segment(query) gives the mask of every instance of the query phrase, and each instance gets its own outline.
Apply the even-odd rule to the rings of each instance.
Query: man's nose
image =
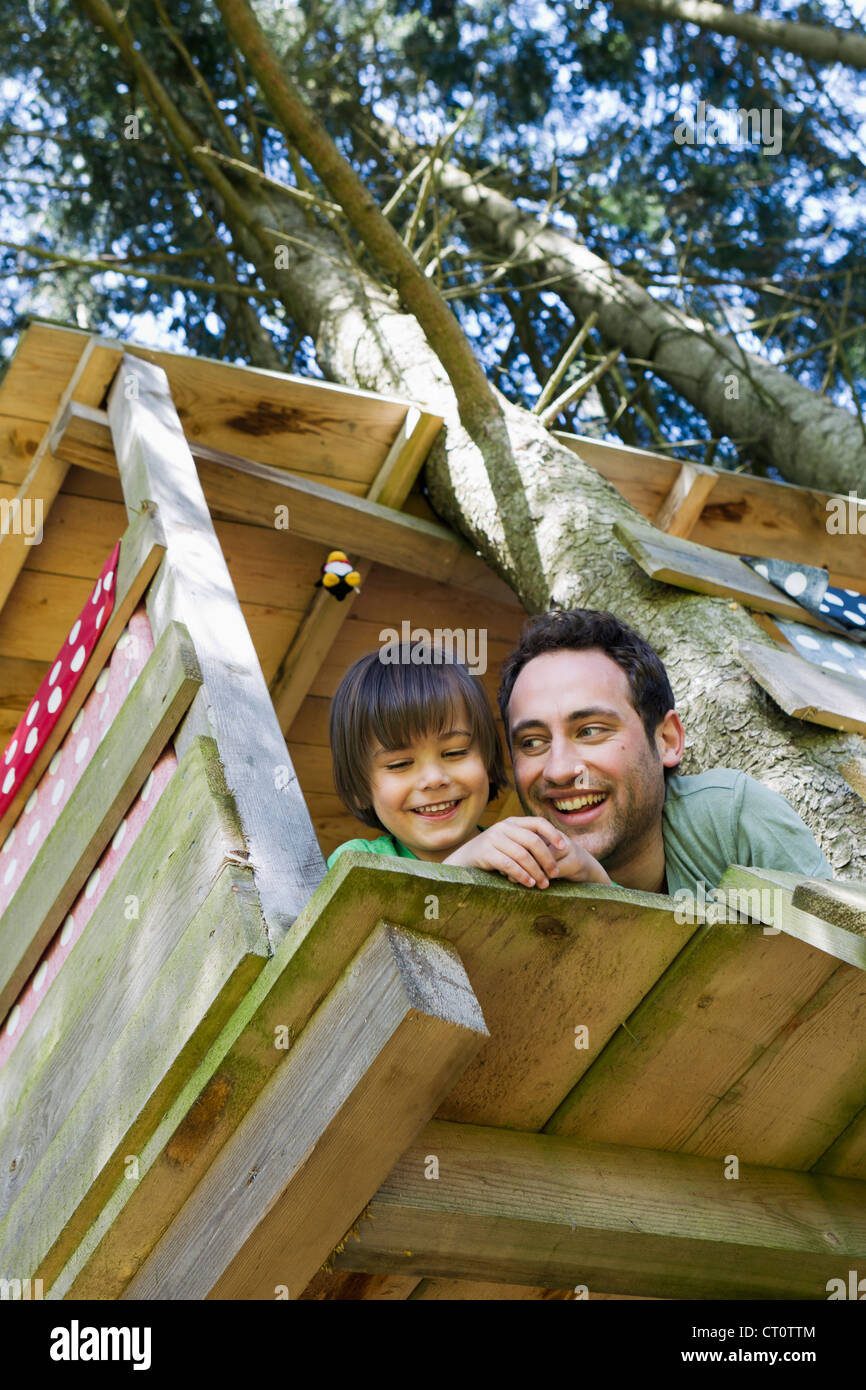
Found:
[[[571,786],[588,781],[587,768],[579,750],[567,738],[552,740],[543,771],[545,780],[550,784]]]

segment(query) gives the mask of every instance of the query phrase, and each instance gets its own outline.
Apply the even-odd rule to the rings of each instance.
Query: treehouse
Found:
[[[477,871],[348,853],[326,875],[323,854],[363,830],[340,806],[332,786],[327,737],[328,703],[347,664],[395,628],[485,631],[487,694],[525,616],[513,594],[427,507],[417,475],[442,422],[411,403],[294,377],[158,352],[35,321],[23,335],[0,390],[2,440],[0,610],[0,1274],[60,1299],[371,1299],[706,1298],[821,1299],[866,1256],[866,888],[731,866],[721,886],[728,912],[683,914],[670,897],[596,886],[552,886],[542,896]],[[750,672],[791,716],[866,731],[863,649],[738,557],[824,564],[854,604],[866,581],[857,534],[826,539],[827,497],[802,489],[576,438],[569,442],[643,513],[620,539],[654,578],[744,603],[775,635],[742,654]],[[316,582],[331,550],[343,549],[360,573],[360,591],[339,602]],[[813,659],[825,641],[839,647],[833,664]]]

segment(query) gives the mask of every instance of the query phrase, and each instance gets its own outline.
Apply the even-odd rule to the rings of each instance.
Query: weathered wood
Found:
[[[862,532],[832,534],[827,531],[828,506],[834,499],[829,493],[724,469],[711,469],[717,478],[711,498],[707,499],[689,538],[699,544],[734,554],[786,559],[799,564],[806,554],[809,563],[828,569],[831,583],[843,588],[862,589],[864,582]],[[604,476],[652,522],[675,482],[681,465],[679,460],[649,451],[557,432],[556,437]],[[866,509],[861,503],[857,513],[861,521]]]
[[[201,679],[194,648],[187,633],[178,623],[167,627],[3,914],[0,936],[0,1017],[8,1011],[116,831],[118,825],[198,689]]]
[[[286,1055],[273,1047],[279,1029],[297,1037],[379,921],[433,934],[457,947],[492,1036],[447,1100],[469,1121],[495,1114],[496,1122],[526,1129],[544,1122],[695,928],[673,925],[670,900],[633,892],[574,885],[530,894],[483,872],[351,854],[338,861],[264,969],[197,1074],[169,1112],[141,1157],[141,1180],[135,1189],[122,1185],[57,1283],[57,1291],[73,1297],[116,1298],[153,1247],[156,1232],[166,1229]],[[589,1050],[575,1049],[575,1025],[589,1023]],[[519,1007],[515,1006],[515,979],[521,982]]]
[[[58,459],[52,452],[52,427],[50,425],[37,448],[29,468],[16,493],[15,505],[19,508],[38,506],[43,526],[66,475],[68,464]],[[5,532],[0,537],[0,610],[4,605],[27,558],[31,546],[22,530]],[[55,421],[59,418],[80,381],[94,349],[94,339],[89,339],[83,347],[77,363],[66,385],[55,416]]]
[[[793,907],[807,912],[848,931],[866,937],[866,885],[860,883],[809,879],[798,884],[793,891],[791,901]]]
[[[676,478],[654,518],[654,526],[673,536],[685,538],[691,533],[709,495],[715,486],[718,475],[714,470],[691,463],[682,463]]]
[[[790,716],[827,727],[866,734],[866,682],[854,675],[831,672],[805,659],[796,652],[741,641],[737,646],[738,659],[748,672],[782,709]],[[866,663],[866,650],[862,656]]]
[[[189,1201],[124,1294],[124,1298],[274,1298],[281,1287],[291,1299],[298,1297],[339,1238],[358,1215],[409,1140],[431,1114],[487,1034],[482,1015],[455,949],[417,933],[381,926],[370,937],[208,1171]],[[198,1239],[203,1228],[212,1232],[205,1246]]]
[[[6,836],[84,703],[130,617],[141,600],[165,553],[165,539],[154,504],[147,503],[133,519],[122,537],[115,587],[115,602],[110,618],[59,717],[28,775],[22,782],[18,793],[0,820],[0,840]],[[41,676],[30,689],[30,697],[41,682]]]
[[[70,1055],[66,1022],[61,1041],[35,1086],[31,1075],[25,1080],[31,1096],[23,1115],[29,1141],[36,1133],[46,1146],[32,1156],[31,1174],[0,1227],[0,1261],[4,1267],[27,1268],[49,1285],[79,1244],[113,1190],[123,1181],[135,1181],[136,1156],[264,964],[268,948],[250,870],[224,861],[210,893],[194,916],[192,904],[176,893],[175,916],[167,921],[169,954],[158,972],[140,966],[129,969],[123,994],[114,978],[92,1004],[87,1052]],[[129,887],[140,887],[139,863],[99,906],[87,930],[100,939],[103,955],[113,933],[130,931],[123,909]],[[66,1095],[70,1087],[77,1102],[60,1127],[51,1093]],[[145,914],[158,910],[151,892],[141,905]],[[174,875],[190,867],[189,858],[174,863]],[[81,1090],[82,1056],[87,1058],[87,1083]]]
[[[846,1276],[852,1263],[866,1255],[866,1184],[741,1165],[737,1181],[726,1181],[723,1162],[677,1154],[571,1141],[523,1133],[433,1122],[401,1158],[373,1200],[369,1215],[336,1259],[336,1268],[504,1281],[564,1288],[581,1284],[607,1291],[671,1298],[827,1299],[827,1280]],[[427,1180],[430,1156],[438,1158],[438,1180]]]
[[[331,545],[336,537],[347,537],[352,552],[375,561],[498,597],[502,585],[464,541],[445,527],[396,511],[394,506],[354,496],[326,484],[244,458],[191,439],[187,446],[198,467],[198,474],[211,508],[249,523],[273,529],[277,508],[288,506],[291,535]],[[105,415],[105,458],[111,458],[111,437]],[[96,428],[93,411],[89,411],[87,424],[91,434]],[[76,419],[79,406],[72,406],[69,419]],[[250,477],[256,480],[255,488],[248,485]]]
[[[761,921],[803,941],[838,960],[866,970],[866,935],[862,935],[860,929],[820,916],[794,903],[794,892],[805,882],[812,884],[813,880],[804,880],[800,875],[761,868],[730,866],[720,881],[719,888],[732,902],[741,894],[748,894],[761,908]],[[808,895],[804,894],[799,901],[808,901]]]
[[[824,629],[827,625],[776,588],[736,557],[698,545],[691,541],[670,537],[646,527],[617,522],[614,527],[615,534],[635,561],[652,579],[699,593],[735,599],[747,607],[780,614],[811,626]]]
[[[161,977],[188,924],[225,874],[245,865],[245,849],[233,802],[227,794],[213,739],[198,739],[177,768],[0,1073],[0,1211],[7,1212],[30,1180],[35,1168],[63,1125],[68,1123],[95,1071],[136,1014],[151,986],[159,987]],[[136,1072],[136,1064],[126,1058],[104,1098],[110,1103],[124,1071]],[[159,1055],[163,1040],[160,1032],[151,1036],[150,1048]],[[268,950],[264,930],[259,926],[257,954]]]
[[[755,1057],[772,1044],[788,1022],[833,975],[838,962],[791,937],[764,934],[761,926],[733,922],[701,927],[644,1000],[611,1039],[604,1051],[545,1126],[546,1133],[587,1140],[673,1150],[682,1148],[704,1118],[736,1083]]]
[[[291,769],[285,744],[247,626],[243,618],[163,371],[140,359],[124,356],[109,397],[109,416],[127,507],[135,510],[143,497],[152,497],[159,506],[169,548],[161,573],[149,596],[148,613],[156,635],[174,618],[187,623],[201,665],[204,687],[191,712],[194,729],[209,721],[216,739],[229,788],[237,802],[267,926],[273,943],[280,941],[321,877],[324,865],[304,801]]]

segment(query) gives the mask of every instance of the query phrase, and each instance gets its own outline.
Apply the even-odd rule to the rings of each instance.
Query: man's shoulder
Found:
[[[682,802],[709,799],[715,801],[743,795],[752,789],[748,786],[761,787],[755,780],[741,770],[724,767],[715,767],[700,773],[683,775],[671,774],[666,782],[665,811]]]

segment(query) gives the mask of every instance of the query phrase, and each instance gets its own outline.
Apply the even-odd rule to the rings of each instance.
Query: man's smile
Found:
[[[608,799],[608,793],[599,791],[581,791],[579,792],[562,792],[544,795],[541,799],[559,821],[567,825],[580,826],[594,821],[601,813],[601,809]]]

